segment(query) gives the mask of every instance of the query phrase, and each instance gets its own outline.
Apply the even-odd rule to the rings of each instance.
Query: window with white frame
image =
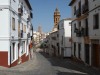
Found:
[[[15,58],[15,43],[12,43],[12,60],[16,59]]]
[[[93,20],[94,24],[93,22],[94,26],[93,24],[93,29],[99,29],[99,14],[95,14],[93,17]]]
[[[12,30],[15,30],[15,18],[12,17]]]
[[[22,55],[25,51],[25,41],[23,41],[22,46]]]

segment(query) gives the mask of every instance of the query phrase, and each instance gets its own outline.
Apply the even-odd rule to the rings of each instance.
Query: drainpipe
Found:
[[[71,41],[72,39],[72,21],[71,23]],[[71,57],[73,57],[72,54],[72,40],[71,43]]]
[[[10,21],[10,68],[11,66],[11,12],[10,8],[9,8],[10,12],[10,19],[9,17]],[[11,0],[10,1],[10,6],[8,6],[11,7]]]

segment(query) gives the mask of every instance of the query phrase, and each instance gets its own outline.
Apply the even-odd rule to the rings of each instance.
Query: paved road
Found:
[[[9,69],[8,68],[0,67],[0,75],[100,75],[100,73],[93,70],[84,66],[85,65],[79,65],[81,64],[74,63],[69,59],[60,59],[48,56],[48,55],[42,52],[43,53],[35,52],[33,55],[34,58],[31,60],[15,67],[13,67]],[[38,49],[37,51],[39,51]]]

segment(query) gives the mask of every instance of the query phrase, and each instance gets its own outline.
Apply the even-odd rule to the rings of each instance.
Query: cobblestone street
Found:
[[[69,59],[60,59],[52,57],[50,57],[46,54],[42,52],[38,53],[40,52],[34,52],[33,57],[35,57],[31,60],[20,65],[10,68],[8,68],[0,67],[0,75],[100,75],[99,71],[95,71],[95,70],[90,68],[78,63],[74,62],[73,62]]]

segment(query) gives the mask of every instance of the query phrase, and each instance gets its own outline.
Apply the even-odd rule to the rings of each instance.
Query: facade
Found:
[[[97,67],[100,67],[100,32],[99,34],[100,28],[100,9],[99,11],[100,7],[100,0],[72,0],[69,5],[71,6],[72,10],[72,17],[74,20],[72,22],[72,53],[73,57],[77,58],[82,61],[89,65],[99,68]]]
[[[47,50],[50,50],[46,52],[49,52],[50,57],[51,56],[58,56],[59,54],[59,49],[58,36],[58,31],[54,31],[56,32],[51,33],[47,36],[48,38],[48,45],[47,43],[48,47]]]
[[[60,13],[58,9],[59,8],[56,8],[54,14],[54,27],[52,31],[52,32],[57,31],[58,25],[59,20],[60,22]]]
[[[46,37],[47,43],[47,47],[46,51],[49,55],[54,56],[58,56],[59,54],[59,45],[58,38],[59,40],[58,36],[59,38],[58,34],[59,36],[58,31],[58,23],[60,20],[60,13],[57,7],[54,12],[54,26],[52,30]]]
[[[0,16],[1,24],[0,24],[1,26],[0,33],[1,31],[0,36],[0,66],[11,67],[26,61],[30,58],[29,57],[30,52],[29,47],[32,37],[32,30],[33,30],[31,21],[32,17],[32,13],[31,11],[32,9],[30,4],[28,0],[0,0]]]
[[[59,40],[58,38],[59,44],[59,55],[63,57],[71,57],[71,40],[70,42],[71,36],[71,19],[69,18],[65,19],[62,19],[58,24],[58,28]]]
[[[35,31],[33,33],[34,43],[35,45],[39,44],[40,40],[40,33]]]
[[[33,34],[34,44],[35,46],[39,46],[39,45],[44,39],[45,37],[46,39],[46,34],[42,32],[41,33],[36,31],[34,31]]]

